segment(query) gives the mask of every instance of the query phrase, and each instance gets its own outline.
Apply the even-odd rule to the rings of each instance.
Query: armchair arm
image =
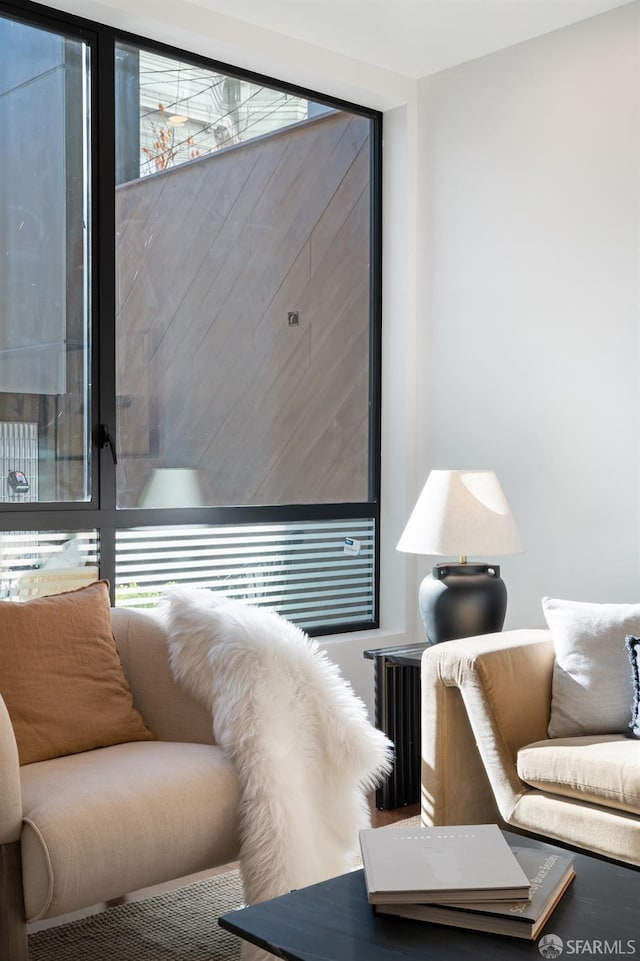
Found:
[[[424,822],[432,824],[477,823],[481,821],[506,821],[517,800],[528,789],[518,777],[515,764],[517,750],[526,744],[546,738],[550,708],[554,650],[548,630],[519,630],[447,642],[427,649],[422,659],[422,812]]]
[[[11,721],[4,701],[0,695],[0,845],[18,841],[21,835],[22,819],[22,802],[19,767],[18,750]]]
[[[133,610],[113,608],[111,613],[113,631],[125,673],[132,691],[134,703],[154,735],[161,740],[203,743],[214,743],[211,712],[197,702],[175,682],[170,666],[168,652],[168,638],[159,620],[151,614]]]

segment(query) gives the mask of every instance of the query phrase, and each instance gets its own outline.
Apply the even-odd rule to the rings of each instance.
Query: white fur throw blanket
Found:
[[[161,608],[169,635],[171,667],[177,680],[197,699],[211,710],[216,741],[236,765],[242,796],[240,860],[246,903],[255,903],[351,870],[358,847],[358,830],[371,824],[367,794],[390,769],[392,746],[386,737],[369,723],[365,707],[336,667],[302,631],[273,612],[231,600],[209,591],[190,588],[169,588]]]

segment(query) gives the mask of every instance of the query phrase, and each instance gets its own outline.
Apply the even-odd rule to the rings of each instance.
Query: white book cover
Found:
[[[360,831],[360,844],[369,903],[405,903],[529,899],[532,893],[529,880],[496,823],[411,829],[403,828],[369,828]]]

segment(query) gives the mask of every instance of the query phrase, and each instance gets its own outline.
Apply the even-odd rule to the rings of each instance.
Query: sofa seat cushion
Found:
[[[122,896],[126,893],[235,860],[238,855],[240,795],[234,767],[218,746],[189,743],[151,741],[128,743],[39,762],[21,767],[24,820],[22,840],[26,913],[28,921],[55,916]]]
[[[560,795],[640,815],[640,743],[620,735],[591,735],[538,741],[519,750],[517,756],[517,770],[520,778],[529,785],[550,794]]]

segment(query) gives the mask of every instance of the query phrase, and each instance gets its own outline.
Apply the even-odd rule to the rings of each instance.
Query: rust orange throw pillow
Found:
[[[108,582],[99,581],[77,590],[21,603],[0,601],[0,689],[13,724],[21,765],[129,741],[148,740],[154,737],[133,705],[131,692],[123,670],[111,628]]]

